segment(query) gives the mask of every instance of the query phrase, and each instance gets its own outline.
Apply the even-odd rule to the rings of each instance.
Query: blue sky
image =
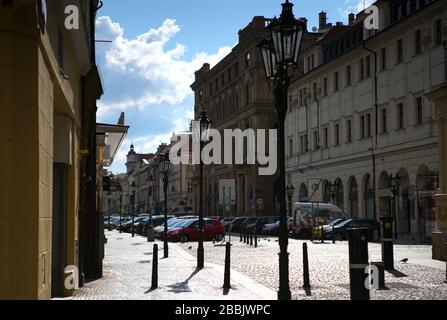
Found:
[[[225,56],[237,42],[237,31],[248,24],[254,16],[260,15],[270,17],[280,14],[282,0],[171,0],[167,1],[151,0],[104,0],[104,7],[98,12],[97,27],[97,39],[114,41],[111,43],[97,43],[97,58],[105,91],[104,95],[99,103],[98,122],[116,123],[121,112],[126,112],[126,124],[131,126],[129,133],[110,170],[116,173],[125,171],[125,156],[132,140],[138,153],[154,152],[160,142],[168,142],[172,132],[186,130],[193,114],[193,96],[189,86],[194,81],[194,72],[205,62],[209,62],[212,66]],[[327,12],[329,22],[346,21],[348,12],[356,13],[363,8],[363,0],[294,0],[294,12],[297,17],[303,16],[309,18],[309,27],[318,26],[318,13],[323,10]],[[373,1],[366,0],[366,6]]]

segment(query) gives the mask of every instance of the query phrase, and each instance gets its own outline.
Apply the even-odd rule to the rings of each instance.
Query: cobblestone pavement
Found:
[[[290,283],[293,299],[318,299],[345,300],[350,299],[349,284],[349,263],[347,242],[339,242],[335,244],[326,240],[326,244],[308,242],[310,277],[312,287],[311,292],[305,292],[302,288],[302,245],[304,241],[291,239],[289,243],[290,261]],[[394,249],[395,255],[395,272],[385,274],[387,290],[372,291],[370,299],[403,300],[447,300],[447,285],[444,281],[446,276],[446,263],[431,259],[431,246],[403,245],[396,245]],[[239,237],[235,235],[232,239],[232,245],[231,267],[264,284],[276,291],[278,286],[278,258],[279,246],[276,238],[261,238],[258,248],[251,247],[239,242]],[[215,246],[211,243],[205,243],[205,261],[219,264],[224,264],[224,247]],[[381,261],[381,244],[369,243],[369,255],[370,261]],[[197,243],[192,244],[182,244],[184,250],[196,254]],[[408,258],[408,263],[401,262],[404,258]]]
[[[222,266],[207,263],[204,269],[198,272],[195,269],[197,260],[190,254],[191,250],[186,247],[186,252],[177,244],[169,243],[169,259],[163,259],[163,244],[159,242],[159,289],[150,292],[151,279],[153,243],[148,243],[145,238],[138,236],[132,238],[129,234],[114,232],[105,232],[108,240],[104,262],[104,278],[88,283],[83,288],[79,289],[71,299],[81,300],[266,300],[275,299],[276,292],[237,272],[232,272],[232,289],[225,293],[222,288],[224,271]]]

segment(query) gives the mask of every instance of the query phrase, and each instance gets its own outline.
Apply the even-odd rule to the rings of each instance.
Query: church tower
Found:
[[[127,161],[126,163],[127,173],[134,171],[136,167],[137,159],[137,155],[135,151],[134,152],[134,147],[133,142],[130,147],[130,150],[127,155]]]

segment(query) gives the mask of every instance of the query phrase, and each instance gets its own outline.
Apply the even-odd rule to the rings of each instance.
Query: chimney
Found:
[[[354,13],[350,13],[348,16],[349,23],[348,25],[350,26],[354,23],[355,19],[355,15]]]
[[[326,29],[327,25],[327,16],[326,12],[322,11],[319,14],[319,29],[324,30],[322,29]]]
[[[336,26],[343,26],[343,23],[341,22],[336,22]]]
[[[122,111],[118,121],[118,125],[124,126],[125,122],[125,113],[123,112]]]

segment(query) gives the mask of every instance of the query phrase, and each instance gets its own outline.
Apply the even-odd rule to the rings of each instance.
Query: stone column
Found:
[[[436,228],[432,234],[433,252],[433,259],[442,260],[446,260],[447,254],[446,250],[447,232],[447,169],[446,165],[447,161],[447,87],[445,86],[427,95],[428,99],[434,102],[436,106],[436,117],[438,126],[439,146],[439,167],[440,169],[438,194],[434,197],[436,202]]]

